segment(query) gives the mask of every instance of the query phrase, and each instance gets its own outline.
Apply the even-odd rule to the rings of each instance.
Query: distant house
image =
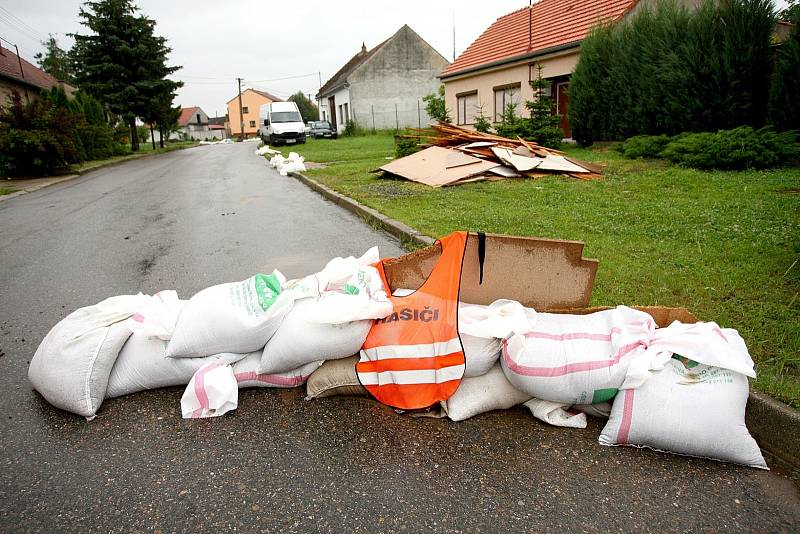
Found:
[[[32,64],[23,59],[9,49],[3,47],[0,41],[0,105],[6,106],[14,88],[18,91],[22,97],[24,102],[28,102],[36,98],[42,90],[48,90],[55,86],[61,86],[69,96],[77,90],[68,84],[55,78]]]
[[[408,26],[404,25],[397,33],[368,52],[366,45],[323,85],[317,95],[320,109],[320,118],[331,122],[341,134],[348,120],[353,120],[359,127],[381,129],[424,125],[431,121],[425,111],[422,97],[436,91],[439,84],[436,76],[448,65],[448,61]]]
[[[252,137],[256,136],[258,131],[259,111],[260,106],[269,103],[282,101],[281,99],[264,91],[249,88],[242,91],[241,98],[242,117],[245,137]],[[239,95],[237,95],[227,102],[228,116],[228,128],[231,136],[239,136],[242,130],[240,126]]]
[[[542,0],[530,7],[526,7],[499,18],[451,64],[441,72],[441,81],[445,84],[446,105],[457,124],[470,126],[481,113],[494,122],[498,122],[506,106],[513,104],[521,116],[528,115],[523,102],[533,99],[533,91],[528,82],[538,76],[536,65],[541,64],[543,77],[550,82],[550,94],[556,102],[555,113],[561,115],[561,125],[566,137],[572,137],[567,117],[569,80],[579,60],[581,43],[594,25],[603,22],[616,23],[645,5],[654,6],[657,0]],[[686,6],[695,7],[699,0],[678,0]]]
[[[222,139],[224,135],[218,130],[211,130],[209,127],[209,119],[205,112],[200,108],[196,107],[182,108],[178,121],[178,130],[170,135],[170,139],[197,140]]]
[[[208,122],[210,130],[219,131],[222,133],[222,139],[231,137],[230,131],[227,126],[228,122],[228,118],[226,114],[225,116],[215,117],[209,117]]]

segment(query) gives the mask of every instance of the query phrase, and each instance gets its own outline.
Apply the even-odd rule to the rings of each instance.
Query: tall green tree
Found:
[[[71,55],[76,80],[80,87],[104,103],[110,112],[121,117],[129,127],[132,150],[136,151],[140,148],[135,118],[149,116],[152,108],[158,105],[159,98],[174,92],[181,84],[166,78],[180,68],[167,66],[167,57],[171,49],[167,46],[165,38],[155,35],[155,21],[137,13],[138,9],[131,0],[99,0],[86,2],[79,12],[83,25],[91,32],[87,34],[73,34],[75,44]]]
[[[50,33],[48,40],[40,42],[45,48],[45,52],[35,54],[34,58],[41,69],[58,80],[65,81],[70,84],[74,83],[74,76],[68,52],[59,47],[57,39]]]
[[[304,122],[315,121],[319,120],[319,111],[317,107],[302,91],[298,91],[298,92],[290,96],[288,100],[296,103],[300,112]]]
[[[800,130],[800,27],[796,26],[792,30],[789,39],[782,43],[777,53],[775,69],[769,103],[769,121],[778,131],[791,130]]]
[[[790,22],[796,25],[800,24],[800,0],[788,0],[787,6],[780,14],[780,18],[785,21]]]

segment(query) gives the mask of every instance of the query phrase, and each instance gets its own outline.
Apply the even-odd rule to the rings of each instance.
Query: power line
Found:
[[[0,5],[0,11],[4,12],[9,19],[17,22],[21,26],[27,29],[31,33],[36,36],[47,39],[37,29],[28,24],[24,21]]]
[[[4,23],[9,26],[12,30],[16,31],[19,35],[27,39],[32,43],[34,43],[38,46],[41,46],[41,42],[39,38],[23,28],[17,25],[1,13],[0,14],[0,22]]]
[[[319,74],[316,72],[302,75],[290,76],[281,78],[277,78],[260,80],[247,80],[248,83],[266,83],[276,81],[280,81],[293,79],[302,78],[313,76],[317,76]]]

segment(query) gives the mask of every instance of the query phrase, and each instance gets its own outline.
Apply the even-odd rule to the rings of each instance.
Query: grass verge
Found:
[[[654,160],[627,160],[606,146],[593,149],[567,147],[569,155],[605,165],[604,179],[592,182],[556,177],[539,180],[512,180],[477,183],[438,189],[369,173],[394,156],[393,138],[389,135],[313,141],[292,148],[310,161],[327,164],[326,168],[310,170],[307,174],[320,182],[426,234],[437,238],[460,228],[498,233],[585,241],[585,256],[601,260],[592,300],[593,305],[635,304],[686,307],[698,316],[738,330],[746,340],[759,372],[754,386],[800,410],[800,202],[800,168],[788,168],[763,171],[697,171]]]

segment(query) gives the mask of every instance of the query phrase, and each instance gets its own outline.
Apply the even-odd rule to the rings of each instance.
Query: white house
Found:
[[[178,120],[178,130],[170,135],[170,139],[199,140],[222,139],[224,136],[224,131],[209,128],[209,119],[206,113],[200,107],[196,107],[182,108],[180,116]]]
[[[331,122],[340,134],[350,119],[358,126],[367,129],[388,129],[423,126],[429,123],[430,118],[425,111],[422,97],[436,91],[439,85],[438,75],[448,64],[447,60],[408,26],[404,25],[398,32],[369,51],[365,46],[322,86],[317,96],[320,109],[320,118]]]

